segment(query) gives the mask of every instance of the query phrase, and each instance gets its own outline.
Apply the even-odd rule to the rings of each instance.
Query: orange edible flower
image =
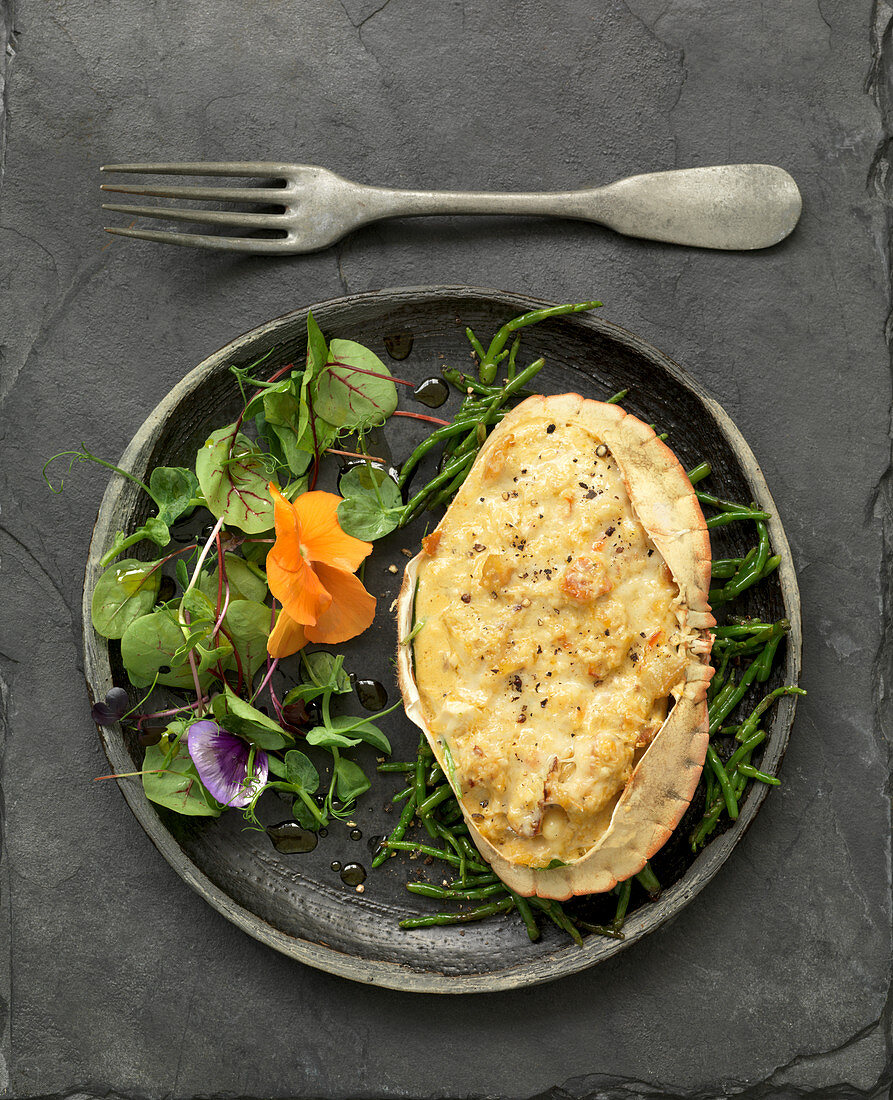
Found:
[[[355,637],[370,626],[374,618],[376,602],[353,573],[373,549],[372,544],[345,534],[337,522],[337,508],[342,498],[335,494],[319,491],[304,493],[291,504],[271,482],[269,488],[273,502],[276,540],[267,557],[267,575],[270,592],[283,605],[267,645],[270,656],[278,658],[293,654],[309,642],[336,643]]]

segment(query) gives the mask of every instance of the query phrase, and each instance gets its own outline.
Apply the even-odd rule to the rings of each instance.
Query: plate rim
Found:
[[[751,824],[769,791],[764,784],[754,784],[737,821],[704,849],[683,874],[655,903],[640,908],[628,919],[623,942],[588,936],[582,948],[569,943],[541,957],[482,974],[452,974],[419,968],[400,962],[363,958],[283,932],[232,899],[189,859],[136,785],[116,781],[137,821],[177,875],[228,920],[257,940],[302,963],[351,980],[406,992],[462,994],[523,988],[574,974],[616,955],[672,919],[713,879]],[[459,284],[438,284],[383,289],[329,299],[291,311],[256,326],[227,342],[195,366],[164,395],[134,434],[118,463],[123,470],[138,472],[140,460],[147,458],[156,431],[193,391],[246,344],[286,324],[305,319],[310,310],[319,319],[350,306],[380,304],[389,310],[409,301],[433,303],[461,297],[522,312],[557,304],[531,295]],[[663,351],[620,326],[590,312],[565,316],[564,321],[602,334],[658,364],[703,403],[718,424],[764,508],[772,514],[768,524],[773,549],[782,557],[778,572],[782,597],[791,627],[786,650],[785,682],[799,683],[802,652],[801,600],[790,547],[769,488],[751,447],[727,413],[691,374]],[[82,611],[83,618],[84,674],[91,701],[95,701],[93,684],[107,691],[112,685],[107,643],[93,632],[90,607],[98,566],[118,503],[139,491],[123,478],[108,483],[98,511],[87,556]],[[765,765],[774,772],[784,757],[795,715],[797,695],[781,696],[766,747]],[[114,771],[127,768],[120,726],[98,728],[102,747]]]

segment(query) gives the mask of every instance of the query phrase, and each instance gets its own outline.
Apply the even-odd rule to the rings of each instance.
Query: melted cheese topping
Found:
[[[667,697],[683,677],[678,586],[634,513],[621,474],[606,446],[578,423],[555,425],[543,419],[525,422],[488,451],[435,533],[423,541],[429,557],[422,561],[416,598],[415,673],[427,722],[452,764],[464,806],[482,834],[511,861],[537,867],[580,859],[603,833],[634,766],[666,717]]]

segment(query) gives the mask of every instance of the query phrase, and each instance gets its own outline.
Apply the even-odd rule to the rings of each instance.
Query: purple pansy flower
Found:
[[[188,751],[204,786],[217,801],[229,807],[243,808],[249,804],[257,792],[267,781],[269,770],[267,753],[255,748],[252,782],[245,784],[251,747],[247,742],[223,729],[213,720],[200,720],[190,725],[187,736]]]

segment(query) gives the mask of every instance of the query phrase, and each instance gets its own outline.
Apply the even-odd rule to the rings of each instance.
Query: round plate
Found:
[[[752,783],[738,819],[693,859],[686,839],[701,810],[696,804],[652,865],[665,888],[656,903],[642,899],[628,917],[623,942],[592,934],[580,949],[550,925],[533,944],[515,914],[465,926],[402,932],[396,922],[408,913],[431,913],[436,904],[407,893],[404,882],[423,864],[396,857],[368,875],[362,895],[342,883],[332,861],[371,863],[370,841],[393,828],[395,813],[389,800],[402,784],[399,776],[381,774],[361,800],[353,820],[364,838],[352,841],[347,826],[336,822],[311,854],[285,855],[276,852],[265,832],[245,829],[238,813],[216,819],[180,817],[146,801],[138,778],[118,781],[131,808],[156,847],[181,877],[234,924],[290,957],[348,978],[404,990],[456,993],[497,990],[535,984],[587,968],[621,951],[674,916],[709,882],[752,821],[768,788]],[[623,387],[630,390],[623,407],[670,434],[668,442],[688,469],[706,459],[712,464],[711,489],[733,499],[755,500],[775,517],[775,507],[754,456],[728,416],[681,367],[642,340],[592,313],[547,321],[524,331],[519,364],[547,357],[536,388],[549,394],[572,391],[601,400]],[[547,303],[514,294],[463,287],[425,287],[383,291],[333,300],[310,307],[326,336],[354,339],[378,352],[397,375],[417,383],[447,364],[471,367],[465,329],[469,324],[484,342],[507,319]],[[119,463],[143,481],[158,464],[190,466],[210,430],[236,418],[241,402],[229,365],[246,366],[273,350],[263,369],[304,361],[307,309],[268,322],[226,345],[187,375],[150,414]],[[365,583],[380,600],[376,624],[360,638],[342,646],[347,670],[384,683],[393,702],[398,696],[392,663],[396,632],[388,609],[397,593],[406,556],[415,553],[429,517],[378,542],[366,566]],[[93,699],[101,699],[113,684],[127,684],[117,645],[94,634],[89,609],[102,555],[118,529],[128,530],[146,518],[148,499],[131,482],[116,477],[108,486],[99,511],[86,572],[84,604],[85,673]],[[747,593],[746,613],[789,618],[792,627],[781,664],[767,688],[798,681],[800,650],[799,596],[788,544],[779,519],[770,520],[771,542],[782,563],[776,575]],[[795,697],[783,697],[775,710],[761,765],[775,773],[783,755],[794,713]],[[133,735],[114,727],[99,730],[113,772],[138,769],[143,754]],[[376,450],[389,447],[398,462],[431,428],[415,419],[391,419]],[[383,720],[397,759],[414,759],[418,733],[400,711]],[[743,552],[751,532],[722,527],[714,548],[722,555]],[[290,817],[288,806],[270,794],[261,800],[262,820],[268,825]],[[427,413],[401,386],[403,409]],[[374,772],[372,750],[361,762]],[[457,397],[443,411],[449,417]]]

